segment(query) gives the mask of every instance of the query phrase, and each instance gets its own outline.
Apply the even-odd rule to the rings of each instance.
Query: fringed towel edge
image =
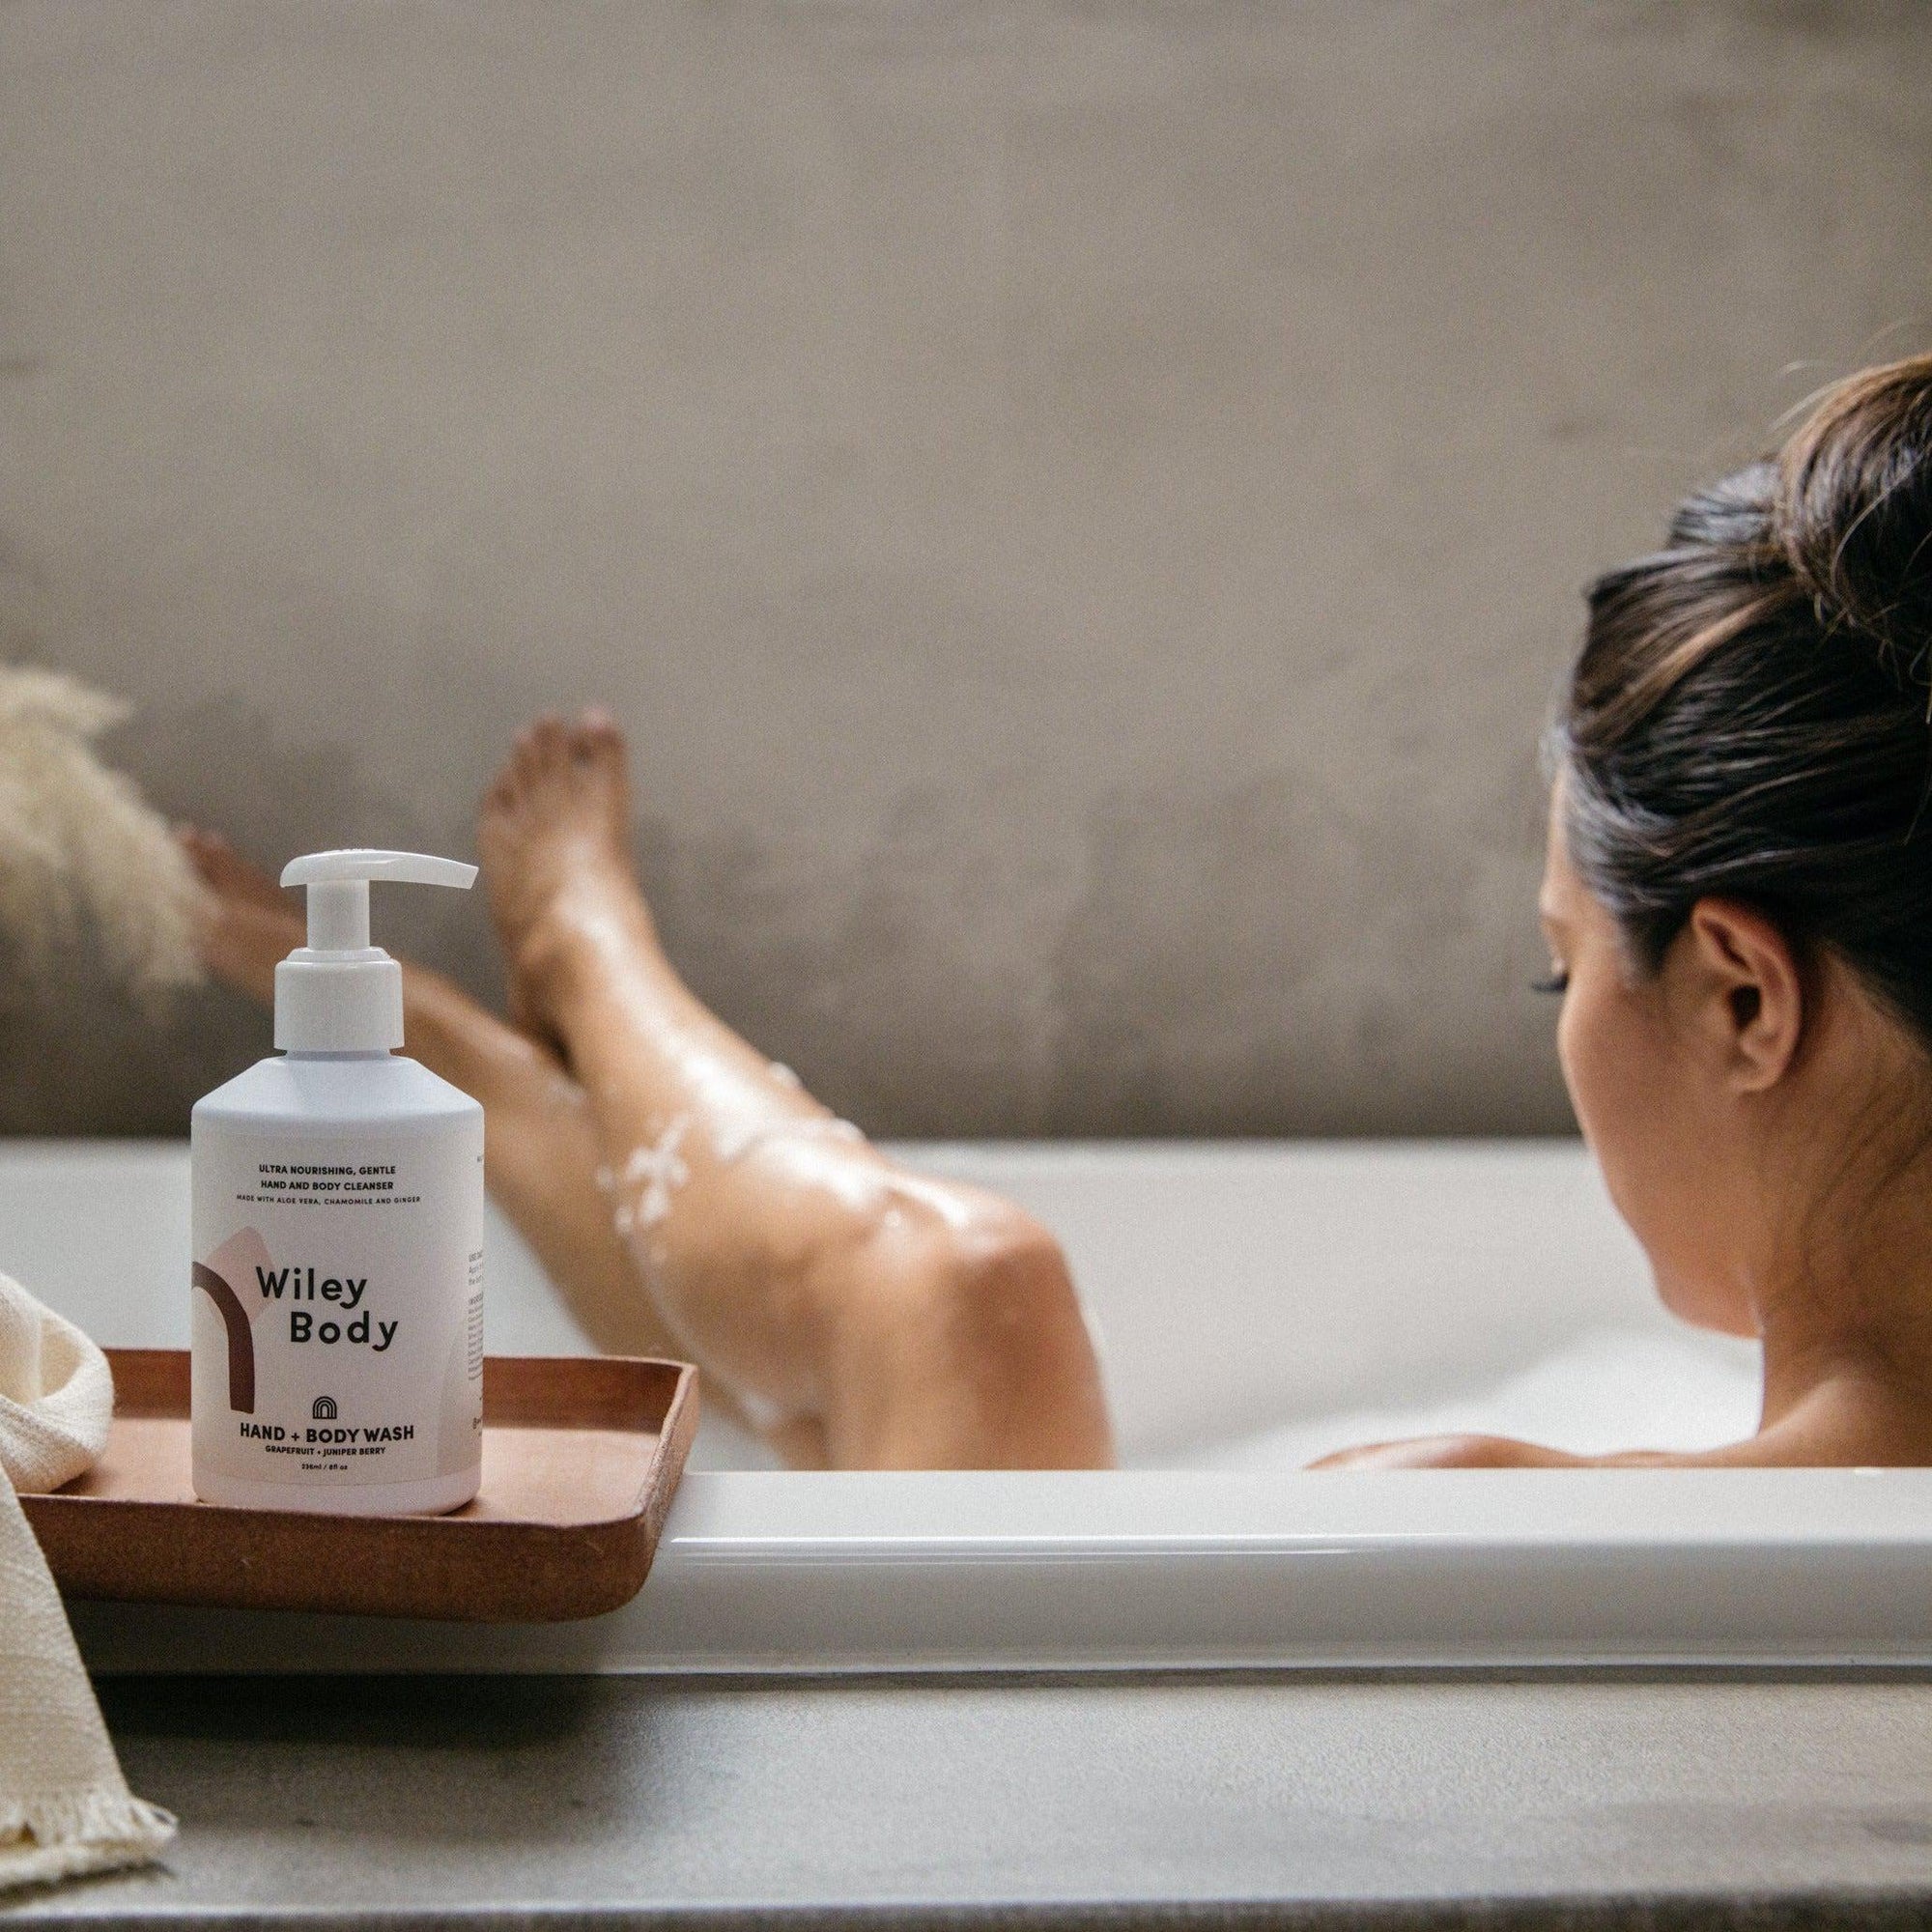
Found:
[[[97,1788],[38,1795],[0,1806],[0,1889],[51,1882],[71,1876],[150,1862],[177,1833],[177,1820],[165,1809],[129,1794]]]

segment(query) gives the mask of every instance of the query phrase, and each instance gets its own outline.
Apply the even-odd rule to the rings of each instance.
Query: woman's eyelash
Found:
[[[1558,970],[1547,977],[1531,981],[1531,990],[1541,994],[1561,995],[1568,991],[1570,977],[1567,970]]]

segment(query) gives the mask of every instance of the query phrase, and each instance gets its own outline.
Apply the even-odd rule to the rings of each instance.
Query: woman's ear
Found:
[[[1694,905],[1681,941],[1680,990],[1693,1002],[1695,1018],[1734,1092],[1765,1092],[1783,1076],[1797,1052],[1804,1020],[1804,980],[1792,948],[1777,927],[1761,914],[1735,901],[1708,897]]]

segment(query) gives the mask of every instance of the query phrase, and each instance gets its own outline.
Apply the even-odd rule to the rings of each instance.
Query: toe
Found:
[[[540,776],[545,760],[545,746],[549,732],[558,722],[547,714],[526,725],[518,733],[493,790],[493,795],[500,808],[511,808]]]
[[[516,793],[518,781],[518,759],[516,748],[514,747],[492,780],[483,796],[483,808],[486,812],[499,812],[507,809]]]
[[[624,755],[624,738],[615,718],[606,709],[596,707],[585,711],[580,724],[578,736],[580,754],[592,761],[608,765],[621,765]]]

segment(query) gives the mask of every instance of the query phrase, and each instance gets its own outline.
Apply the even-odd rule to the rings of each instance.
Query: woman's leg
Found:
[[[736,1396],[755,1426],[793,1459],[848,1466],[1096,1466],[1111,1461],[1111,1440],[1095,1359],[1062,1253],[1048,1233],[1009,1204],[975,1189],[902,1173],[707,1011],[669,967],[628,864],[625,751],[613,724],[593,715],[573,727],[548,719],[525,734],[484,806],[478,838],[522,1023],[554,1038],[587,1099],[618,1221],[672,1337]]]
[[[489,1190],[538,1257],[592,1339],[606,1351],[649,1354],[675,1352],[612,1222],[611,1204],[595,1180],[600,1158],[583,1094],[553,1054],[497,1019],[443,977],[404,961],[405,1034],[408,1052],[483,1103],[486,1111],[486,1169]],[[181,838],[210,891],[211,915],[202,936],[204,959],[214,979],[265,1006],[271,1004],[274,966],[304,939],[301,912],[274,881],[213,835],[189,830]]]

